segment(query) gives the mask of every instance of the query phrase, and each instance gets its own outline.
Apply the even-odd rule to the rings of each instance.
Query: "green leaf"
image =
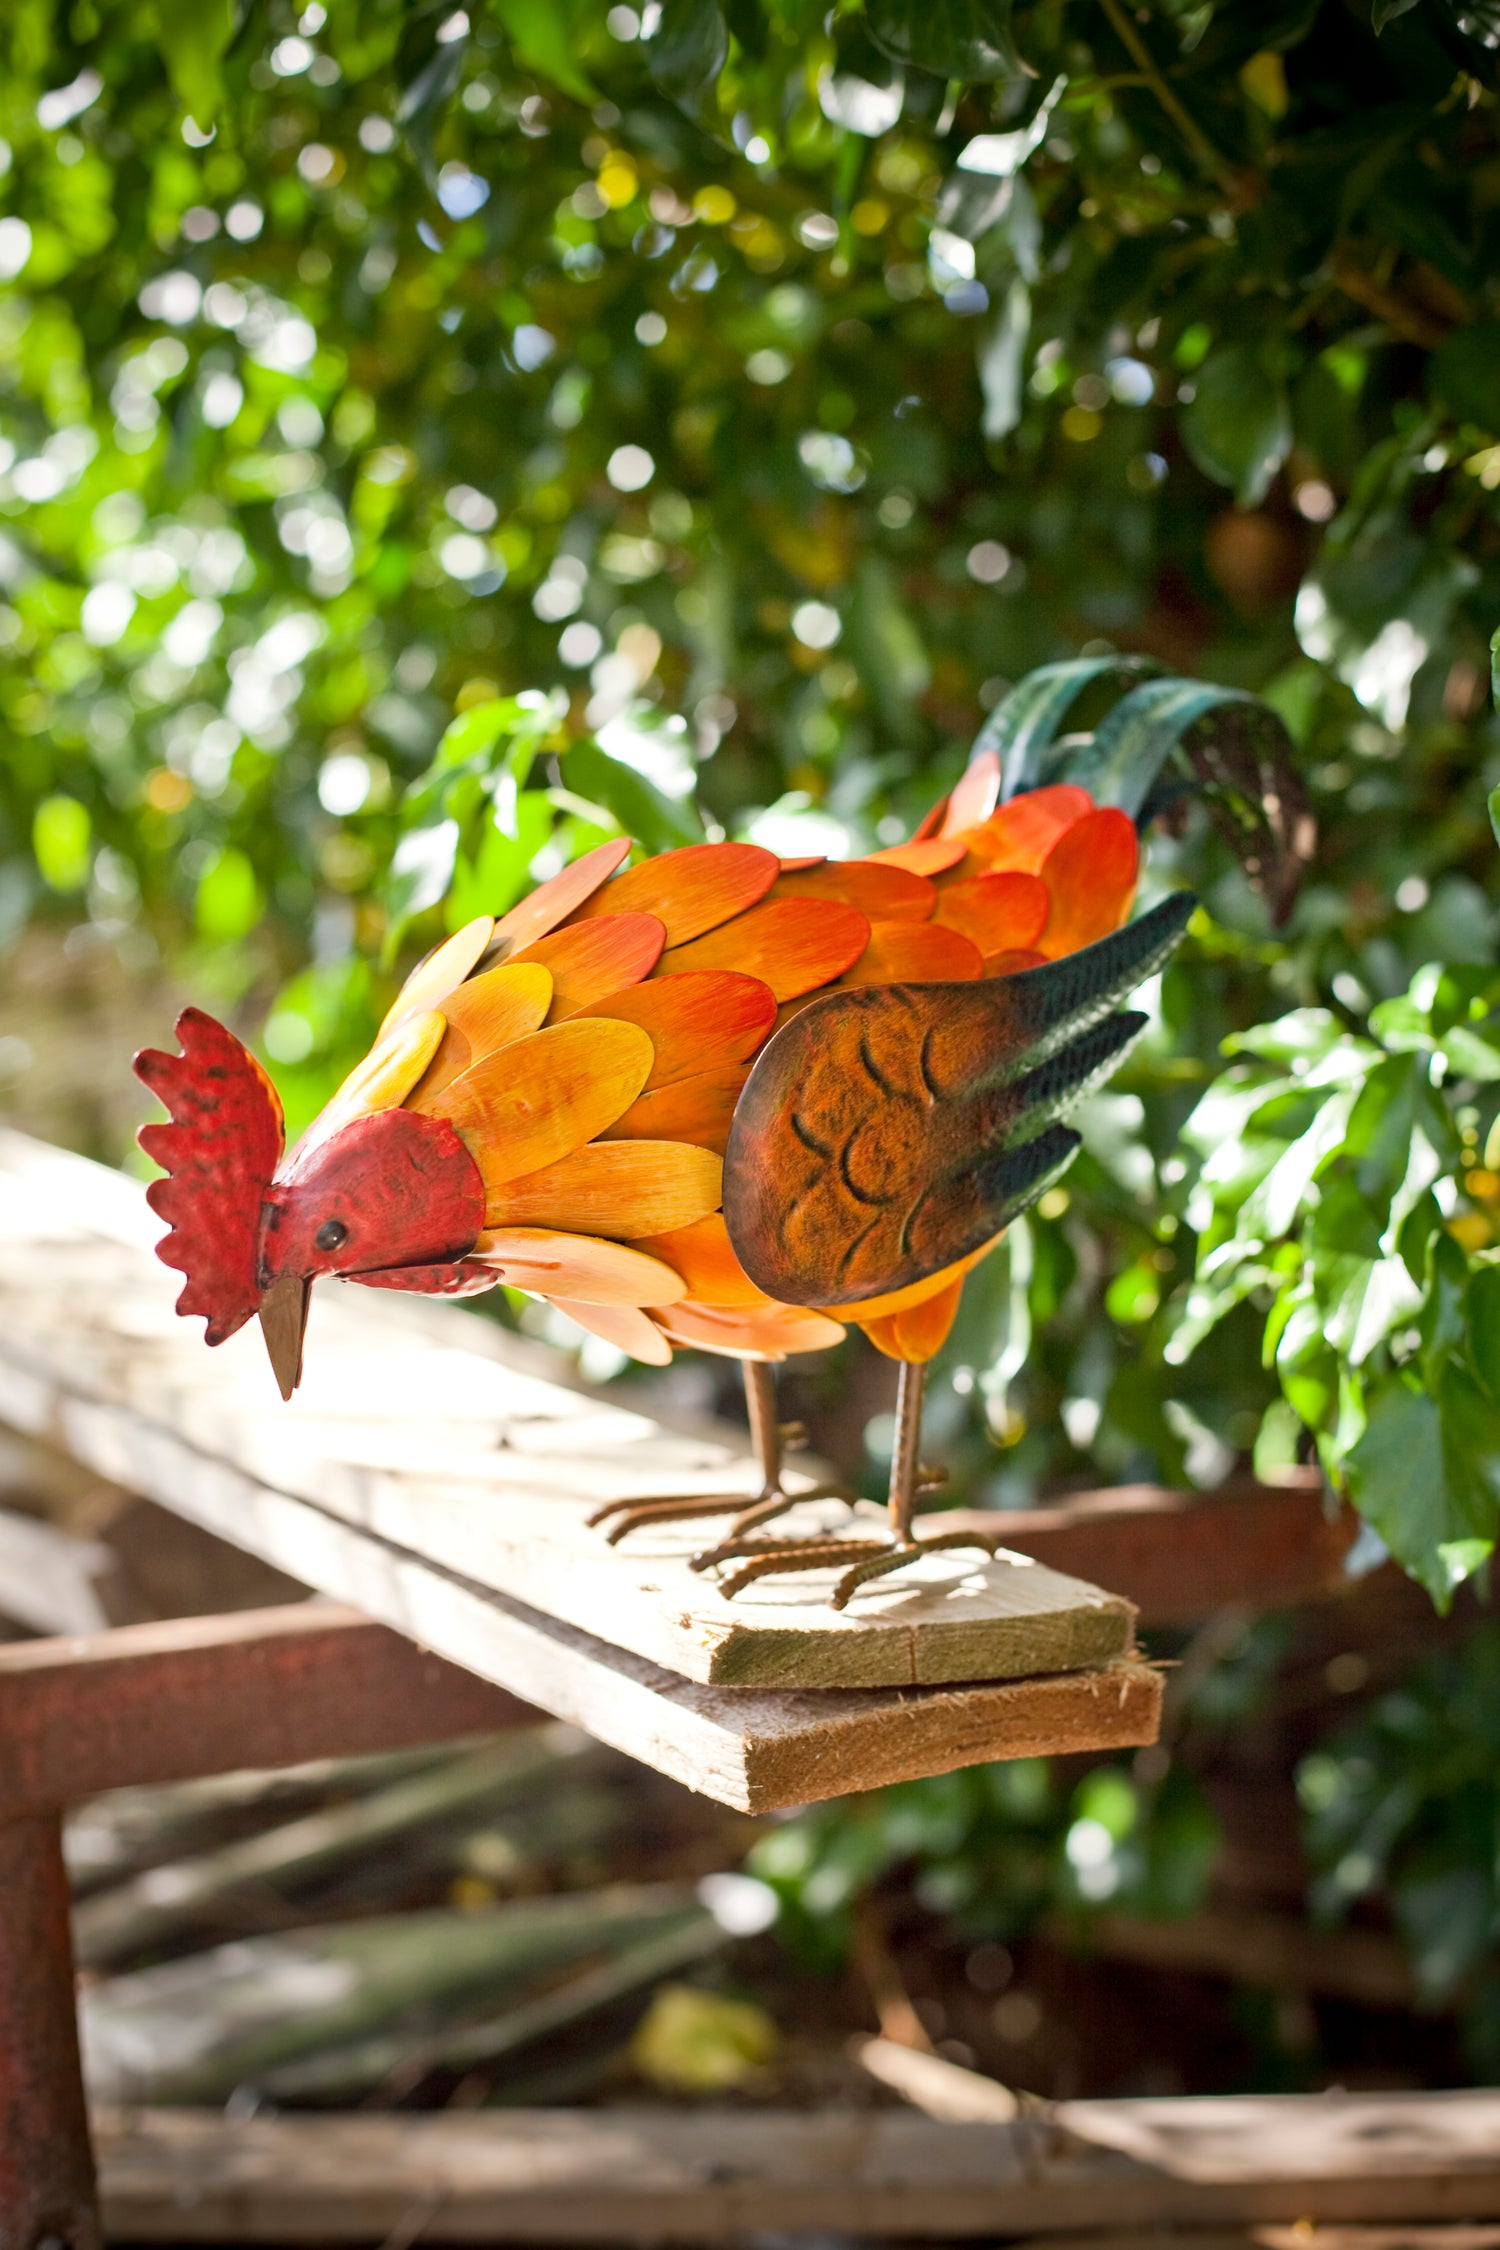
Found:
[[[495,10],[509,35],[517,59],[576,100],[591,103],[598,101],[598,91],[579,68],[575,57],[573,30],[568,11],[559,0],[494,0]]]
[[[174,92],[199,127],[211,126],[225,98],[220,64],[236,30],[236,11],[232,0],[155,0],[155,12],[160,28],[161,49]]]
[[[1347,1036],[1342,1022],[1328,1010],[1317,1008],[1297,1009],[1268,1023],[1228,1036],[1223,1042],[1223,1051],[1231,1056],[1245,1051],[1286,1066],[1322,1059]]]
[[[1268,372],[1261,353],[1248,345],[1233,345],[1210,356],[1196,373],[1194,396],[1180,416],[1183,438],[1196,464],[1215,481],[1233,488],[1241,508],[1258,508],[1292,444],[1292,424],[1284,386]]]
[[[647,48],[652,75],[666,93],[694,114],[722,69],[728,53],[728,29],[718,0],[662,0],[660,20]]]
[[[1439,1399],[1394,1380],[1376,1396],[1364,1435],[1347,1457],[1346,1467],[1353,1500],[1400,1562],[1426,1586],[1440,1608],[1447,1608],[1455,1589],[1494,1543],[1497,1515],[1495,1479],[1500,1467],[1500,1417],[1468,1375],[1454,1366],[1445,1372]]]
[[[260,920],[265,905],[250,859],[235,847],[220,848],[198,882],[194,914],[200,935],[213,942],[230,944],[246,936]]]
[[[1445,1059],[1450,1077],[1469,1078],[1484,1084],[1500,1080],[1500,1049],[1473,1029],[1457,1023],[1444,1033],[1435,1050]]]
[[[627,765],[605,753],[595,742],[584,740],[573,743],[564,755],[563,768],[568,788],[606,809],[649,854],[703,841],[703,827],[690,801],[672,799]]]
[[[977,364],[984,399],[983,436],[995,444],[1020,423],[1024,400],[1024,359],[1030,330],[1031,296],[1026,281],[1018,275],[1012,279],[1000,303],[996,317],[980,345]]]
[[[1470,1363],[1478,1382],[1493,1405],[1500,1409],[1500,1266],[1482,1266],[1474,1273],[1469,1282],[1467,1299],[1468,1349]]]
[[[1275,1482],[1298,1464],[1304,1426],[1288,1401],[1278,1398],[1266,1408],[1254,1446],[1252,1466],[1257,1479],[1262,1482]]]
[[[424,127],[429,134],[432,129],[432,113],[442,107],[457,86],[463,70],[466,38],[460,37],[436,47],[429,60],[404,89],[395,112],[397,122],[408,127]]]
[[[1413,1961],[1421,1999],[1430,2006],[1441,2005],[1489,1952],[1495,1938],[1493,1881],[1487,1868],[1470,1863],[1420,1875],[1413,1872],[1391,1886],[1392,1915]]]
[[[1024,69],[1011,37],[1012,0],[867,0],[866,17],[872,37],[894,60],[929,71],[946,80],[988,82],[1021,76]]]
[[[1458,326],[1433,355],[1428,368],[1429,390],[1459,421],[1472,423],[1491,433],[1500,432],[1500,321],[1491,320]]]
[[[1423,1379],[1429,1391],[1437,1391],[1448,1363],[1463,1349],[1469,1277],[1467,1262],[1461,1247],[1441,1228],[1432,1237],[1427,1250],[1427,1300],[1421,1320],[1421,1359]]]
[[[56,794],[43,798],[36,807],[32,823],[32,847],[38,871],[49,888],[64,895],[82,890],[89,879],[91,823],[87,806],[71,796]]]
[[[1292,1227],[1316,1174],[1341,1143],[1357,1096],[1352,1088],[1328,1095],[1318,1110],[1310,1128],[1293,1141],[1246,1202],[1241,1221],[1241,1229],[1268,1241],[1274,1241]]]
[[[444,899],[452,880],[460,838],[459,822],[451,818],[444,818],[410,829],[395,848],[385,892],[387,919],[385,958],[390,961],[408,922]]]
[[[445,920],[450,930],[460,929],[478,914],[502,915],[529,887],[529,868],[552,834],[553,809],[544,791],[523,791],[516,800],[510,828],[502,826],[499,814],[484,823],[477,844],[459,859],[445,904]]]

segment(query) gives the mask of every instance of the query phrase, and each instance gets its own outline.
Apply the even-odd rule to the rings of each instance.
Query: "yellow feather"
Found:
[[[438,1006],[471,972],[488,945],[495,925],[492,916],[477,917],[435,948],[410,974],[380,1027],[377,1044],[408,1017]]]
[[[465,1072],[491,1054],[539,1028],[545,1020],[553,995],[553,980],[547,968],[535,963],[499,967],[459,985],[445,1005],[449,1031],[408,1106],[424,1115],[434,1109],[436,1096]]]
[[[624,1240],[663,1234],[688,1225],[719,1207],[723,1166],[717,1155],[693,1146],[673,1142],[627,1141],[588,1145],[535,1173],[490,1188],[485,1222],[491,1227],[542,1226]]]
[[[432,1100],[431,1114],[447,1118],[463,1138],[489,1189],[551,1165],[578,1149],[616,1120],[640,1093],[653,1061],[652,1041],[639,1027],[610,1019],[584,1019],[543,1029],[513,1042],[471,1067]]]
[[[399,1107],[426,1070],[444,1037],[445,1017],[434,1010],[404,1020],[357,1065],[304,1134],[291,1160],[292,1166],[342,1128],[360,1117]]]

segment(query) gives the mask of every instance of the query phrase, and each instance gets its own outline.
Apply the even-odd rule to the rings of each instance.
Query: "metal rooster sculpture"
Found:
[[[985,1541],[914,1529],[917,1496],[939,1479],[918,1465],[923,1371],[950,1331],[965,1274],[1066,1167],[1079,1143],[1061,1117],[1113,1070],[1146,1021],[1117,1004],[1170,957],[1193,908],[1181,892],[1127,923],[1139,863],[1136,820],[1179,791],[1160,777],[1169,750],[1213,783],[1259,851],[1292,818],[1292,784],[1230,741],[1230,784],[1211,768],[1249,699],[1154,679],[1116,704],[1140,723],[1058,743],[1054,731],[1083,686],[1120,663],[1046,667],[995,715],[962,782],[911,842],[849,863],[786,861],[749,843],[695,845],[627,866],[629,839],[601,844],[500,917],[469,922],[415,968],[383,1023],[373,1049],[287,1156],[278,1098],[258,1062],[229,1031],[191,1007],[177,1021],[181,1056],[147,1050],[135,1065],[172,1120],[142,1128],[141,1145],[166,1173],[147,1192],[169,1229],[157,1254],[186,1276],[177,1311],[204,1315],[214,1345],[258,1313],[283,1397],[297,1387],[312,1280],[323,1275],[435,1296],[469,1296],[504,1282],[549,1299],[585,1328],[656,1365],[681,1344],[741,1360],[763,1487],[754,1500],[674,1497],[601,1510],[615,1540],[644,1523],[732,1512],[729,1535],[697,1564],[732,1564],[726,1595],[768,1572],[845,1565],[834,1599],[928,1551]],[[901,1367],[886,1535],[768,1538],[759,1529],[787,1508],[772,1364],[838,1342],[851,1321]],[[1161,690],[1176,690],[1179,708],[1161,725]]]

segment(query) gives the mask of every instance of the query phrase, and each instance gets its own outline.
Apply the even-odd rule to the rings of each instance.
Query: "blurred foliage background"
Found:
[[[1152,846],[1151,882],[1192,881],[1205,902],[1128,1073],[1087,1107],[1083,1159],[972,1282],[934,1389],[931,1426],[961,1497],[1005,1505],[1100,1481],[1218,1482],[1238,1463],[1270,1475],[1316,1446],[1372,1523],[1362,1562],[1392,1548],[1441,1601],[1488,1562],[1500,1499],[1500,1071],[1497,856],[1484,802],[1500,771],[1487,642],[1500,612],[1500,21],[1457,0],[817,0],[330,0],[12,0],[0,27],[0,1086],[12,1115],[120,1162],[135,1118],[125,1051],[189,992],[256,1037],[298,1125],[368,1043],[394,975],[441,932],[622,826],[653,850],[706,833],[834,854],[897,840],[958,774],[984,717],[1035,664],[1122,651],[1263,694],[1288,725],[1320,822],[1319,854],[1286,925],[1273,924],[1201,814]],[[793,1375],[823,1441],[878,1486],[890,1437],[882,1374],[851,1345]],[[1320,1836],[1356,1819],[1357,1786],[1311,1783]],[[1396,1761],[1400,1729],[1375,1723],[1342,1774]],[[683,1360],[662,1381],[704,1404],[724,1370]],[[53,1037],[65,1017],[87,1026],[83,1061],[60,1071]],[[1117,1841],[1136,1831],[1123,1799],[1080,1814]],[[1474,1910],[1481,1952],[1497,1934],[1492,1887]]]

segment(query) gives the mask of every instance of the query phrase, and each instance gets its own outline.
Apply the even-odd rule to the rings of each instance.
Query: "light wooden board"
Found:
[[[213,1353],[172,1309],[179,1281],[150,1254],[159,1229],[134,1182],[17,1135],[0,1133],[0,1360],[12,1386],[29,1383],[139,1432],[141,1459],[111,1455],[120,1482],[192,1514],[180,1491],[151,1481],[154,1438],[163,1432],[329,1518],[629,1650],[688,1679],[721,1686],[866,1687],[990,1681],[1104,1665],[1130,1652],[1134,1613],[1125,1601],[1023,1556],[940,1555],[862,1592],[843,1614],[827,1605],[835,1572],[769,1580],[732,1604],[687,1564],[724,1518],[660,1529],[611,1549],[584,1519],[610,1498],[753,1490],[753,1464],[722,1432],[673,1429],[620,1403],[557,1382],[549,1361],[464,1312],[329,1283],[315,1295],[303,1387],[289,1407],[278,1399],[255,1323]],[[824,1503],[790,1520],[848,1525],[847,1511]],[[309,1579],[284,1552],[274,1559]]]
[[[69,1536],[49,1523],[0,1506],[0,1614],[42,1634],[89,1634],[106,1630],[111,1622],[99,1590],[116,1570],[115,1558],[101,1542]]]
[[[47,1439],[118,1483],[138,1486],[208,1529],[497,1684],[699,1791],[742,1810],[767,1811],[990,1760],[1154,1742],[1160,1721],[1162,1674],[1136,1662],[1021,1681],[900,1689],[808,1690],[730,1689],[694,1682],[403,1551],[254,1478],[121,1407],[81,1399],[0,1355],[0,1419]]]
[[[1500,2214],[1500,2095],[1458,2093],[1411,2096],[1256,2097],[1071,2103],[1009,2124],[941,2124],[907,2113],[538,2111],[424,2116],[259,2117],[228,2123],[219,2114],[157,2111],[98,2120],[105,2228],[112,2241],[370,2241],[414,2225],[425,2240],[592,2243],[719,2242],[767,2232],[919,2240],[1284,2223],[1315,2244],[1308,2222],[1462,2221]]]

